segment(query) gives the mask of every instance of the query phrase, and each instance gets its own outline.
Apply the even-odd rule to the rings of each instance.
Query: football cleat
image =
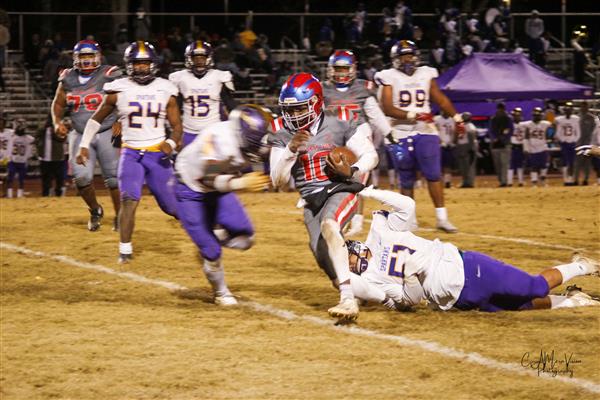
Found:
[[[214,301],[216,305],[228,307],[229,306],[234,306],[238,305],[238,302],[231,292],[226,294],[221,296],[215,296],[215,297]]]
[[[593,275],[599,275],[600,267],[600,262],[596,260],[583,256],[580,254],[575,254],[572,259],[572,263],[577,263],[584,266],[586,269],[588,274]]]
[[[101,206],[97,209],[89,209],[90,213],[90,218],[88,222],[88,230],[91,231],[96,231],[100,228],[102,219],[104,214],[103,212],[103,208]]]
[[[126,264],[133,260],[133,255],[131,254],[126,254],[120,253],[118,260],[118,263],[121,264]]]
[[[587,294],[583,292],[581,288],[575,285],[572,285],[567,287],[565,292],[565,296],[570,299],[579,306],[600,306],[600,301],[593,298]]]
[[[457,233],[458,229],[448,220],[438,220],[437,223],[436,228],[447,233]]]
[[[348,320],[352,321],[358,319],[359,309],[356,299],[345,299],[341,300],[339,304],[333,307],[329,308],[328,312],[331,317],[337,318],[341,320]]]

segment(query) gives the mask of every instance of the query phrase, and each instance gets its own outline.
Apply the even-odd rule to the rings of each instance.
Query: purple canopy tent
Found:
[[[557,77],[531,62],[525,55],[518,53],[473,53],[473,54],[441,75],[437,80],[438,85],[442,90],[453,102],[459,112],[470,111],[473,115],[490,116],[494,114],[497,102],[505,102],[508,111],[517,106],[523,108],[525,118],[529,118],[529,113],[533,107],[542,106],[544,99],[564,100],[578,98],[590,98],[594,95],[592,87],[576,84]]]

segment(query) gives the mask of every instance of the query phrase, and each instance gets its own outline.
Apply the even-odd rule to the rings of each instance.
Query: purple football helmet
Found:
[[[409,40],[399,40],[392,48],[390,52],[390,57],[395,68],[408,75],[413,75],[418,63],[417,50],[415,43]],[[403,57],[409,55],[412,57]]]
[[[147,84],[154,80],[158,72],[157,57],[156,52],[153,46],[147,42],[141,41],[136,41],[129,45],[124,54],[124,62],[126,66],[127,75],[136,82],[142,84]],[[136,70],[133,65],[137,63],[149,63],[149,68],[146,70]]]
[[[356,264],[350,266],[351,271],[359,275],[363,273],[367,269],[369,261],[370,255],[370,250],[363,242],[351,240],[348,240],[345,242],[347,247],[349,255],[353,255],[357,256],[357,260]]]
[[[209,69],[213,67],[213,57],[212,59],[213,51],[212,47],[209,43],[198,40],[191,43],[186,47],[185,54],[185,67],[198,77],[203,77]],[[205,61],[203,65],[194,63],[194,56],[202,56],[206,57]]]
[[[270,111],[260,106],[252,104],[246,104],[239,106],[231,112],[229,120],[239,123],[240,145],[241,152],[247,159],[253,162],[261,161],[268,153],[268,148],[265,140],[268,128],[272,119]]]

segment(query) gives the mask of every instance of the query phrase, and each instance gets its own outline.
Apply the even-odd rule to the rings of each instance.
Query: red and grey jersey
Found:
[[[369,97],[376,98],[375,86],[373,82],[360,79],[356,79],[348,89],[344,91],[338,90],[332,82],[327,81],[322,84],[325,105],[328,110],[340,113],[350,113],[351,117],[359,124],[368,121],[368,117],[365,112],[364,107],[365,103]]]
[[[105,93],[103,89],[104,84],[112,81],[122,76],[121,71],[115,66],[102,65],[90,75],[81,75],[76,69],[67,69],[62,72],[58,79],[65,91],[67,104],[67,110],[72,121],[73,127],[77,132],[82,133],[88,120],[98,108],[102,102]],[[112,125],[116,120],[116,113],[113,113],[102,122],[100,132],[110,129]]]
[[[313,128],[311,137],[302,151],[297,157],[291,171],[295,184],[302,197],[330,184],[330,180],[326,173],[326,159],[330,151],[336,147],[344,146],[356,132],[356,122],[351,119],[341,119],[334,113],[326,111],[321,118],[317,127]],[[285,148],[295,135],[284,126],[282,118],[278,118],[273,121],[271,125],[272,132],[269,136],[269,143],[274,147]]]

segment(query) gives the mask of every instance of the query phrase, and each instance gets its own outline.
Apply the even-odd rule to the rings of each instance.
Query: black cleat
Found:
[[[90,213],[90,219],[88,222],[88,230],[91,231],[96,231],[100,228],[102,219],[104,214],[103,212],[103,208],[101,206],[97,209],[89,209]]]

